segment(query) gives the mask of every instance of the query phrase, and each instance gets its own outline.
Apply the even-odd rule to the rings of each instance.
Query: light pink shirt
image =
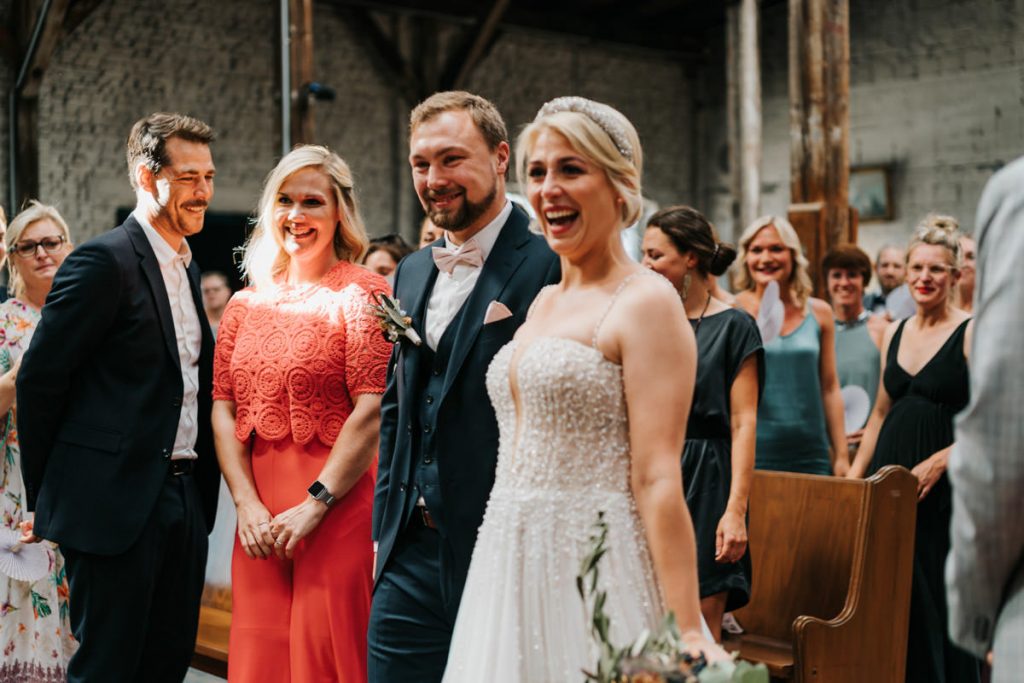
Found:
[[[195,448],[198,431],[198,364],[202,336],[200,320],[191,291],[187,269],[193,256],[187,241],[183,239],[180,247],[176,252],[171,246],[151,225],[146,217],[138,210],[132,214],[141,226],[155,254],[167,292],[175,329],[175,335],[184,388],[180,416],[171,459],[197,459]]]

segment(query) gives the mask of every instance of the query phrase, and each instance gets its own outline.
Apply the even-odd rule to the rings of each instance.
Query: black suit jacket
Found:
[[[183,390],[173,319],[159,264],[141,226],[131,216],[124,224],[74,249],[60,266],[17,379],[17,419],[28,510],[35,510],[35,535],[80,551],[104,555],[122,554],[134,543],[155,506],[160,488],[166,479],[181,410]],[[193,261],[187,270],[203,334],[199,370],[197,462],[196,473],[208,529],[212,529],[220,472],[213,449],[211,428],[213,339],[201,301],[198,265]]]
[[[494,480],[498,447],[498,431],[495,414],[485,388],[485,373],[495,353],[508,342],[525,319],[529,306],[543,285],[559,281],[560,264],[542,237],[528,232],[529,217],[516,206],[503,228],[464,307],[465,316],[449,360],[434,429],[434,439],[443,511],[432,510],[442,536],[451,547],[457,583],[464,581],[478,530]],[[396,346],[389,367],[387,387],[382,402],[379,468],[373,511],[373,538],[379,542],[377,568],[384,569],[399,532],[407,524],[415,492],[410,484],[418,443],[412,432],[417,429],[422,387],[416,386],[426,355],[421,348],[403,341]],[[404,258],[396,271],[394,291],[404,309],[412,316],[415,329],[424,340],[424,313],[438,273],[429,247]],[[486,310],[492,301],[501,301],[514,315],[508,319],[483,325]]]

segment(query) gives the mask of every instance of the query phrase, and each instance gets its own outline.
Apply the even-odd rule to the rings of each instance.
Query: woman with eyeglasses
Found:
[[[15,383],[22,356],[40,319],[40,311],[50,290],[55,274],[72,247],[68,227],[55,208],[33,201],[10,224],[3,242],[8,255],[9,299],[0,304],[0,425],[3,456],[0,460],[0,530],[8,536],[21,535],[17,525],[28,515],[21,505],[25,494],[20,465],[20,453],[16,426]],[[68,585],[62,556],[56,545],[44,541],[38,547],[49,556],[49,568],[45,575],[33,581],[22,581],[0,574],[0,649],[4,654],[0,670],[0,680],[8,680],[7,672],[22,671],[46,680],[64,680],[67,662],[77,647],[69,625]]]
[[[906,676],[907,681],[940,681],[970,683],[979,681],[978,660],[952,644],[947,635],[947,610],[943,570],[950,544],[951,490],[945,470],[954,439],[953,417],[968,405],[969,395],[968,359],[973,329],[971,316],[953,305],[953,294],[960,276],[960,237],[955,219],[931,214],[920,223],[907,250],[907,282],[916,305],[916,313],[906,320],[890,324],[884,333],[881,354],[882,382],[859,450],[849,472],[850,477],[860,477],[892,464],[908,467],[919,481]]]

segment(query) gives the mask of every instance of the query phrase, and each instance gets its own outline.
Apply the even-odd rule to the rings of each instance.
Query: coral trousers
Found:
[[[298,543],[292,560],[247,558],[236,535],[232,561],[233,612],[229,644],[228,680],[233,683],[340,683],[366,681],[366,636],[372,588],[371,515],[376,464],[331,508],[316,529]],[[256,437],[252,454],[253,475],[261,499],[273,516],[306,499],[308,486],[318,477],[330,449],[316,440],[303,446],[287,438],[273,443]]]

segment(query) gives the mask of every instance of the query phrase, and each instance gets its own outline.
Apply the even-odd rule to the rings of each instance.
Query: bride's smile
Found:
[[[596,241],[605,239],[620,226],[621,220],[615,191],[603,170],[595,166],[572,147],[564,135],[554,130],[546,129],[539,133],[530,155],[527,169],[528,181],[527,193],[531,204],[540,218],[541,226],[553,251],[563,256],[570,256],[577,252],[586,252]]]

